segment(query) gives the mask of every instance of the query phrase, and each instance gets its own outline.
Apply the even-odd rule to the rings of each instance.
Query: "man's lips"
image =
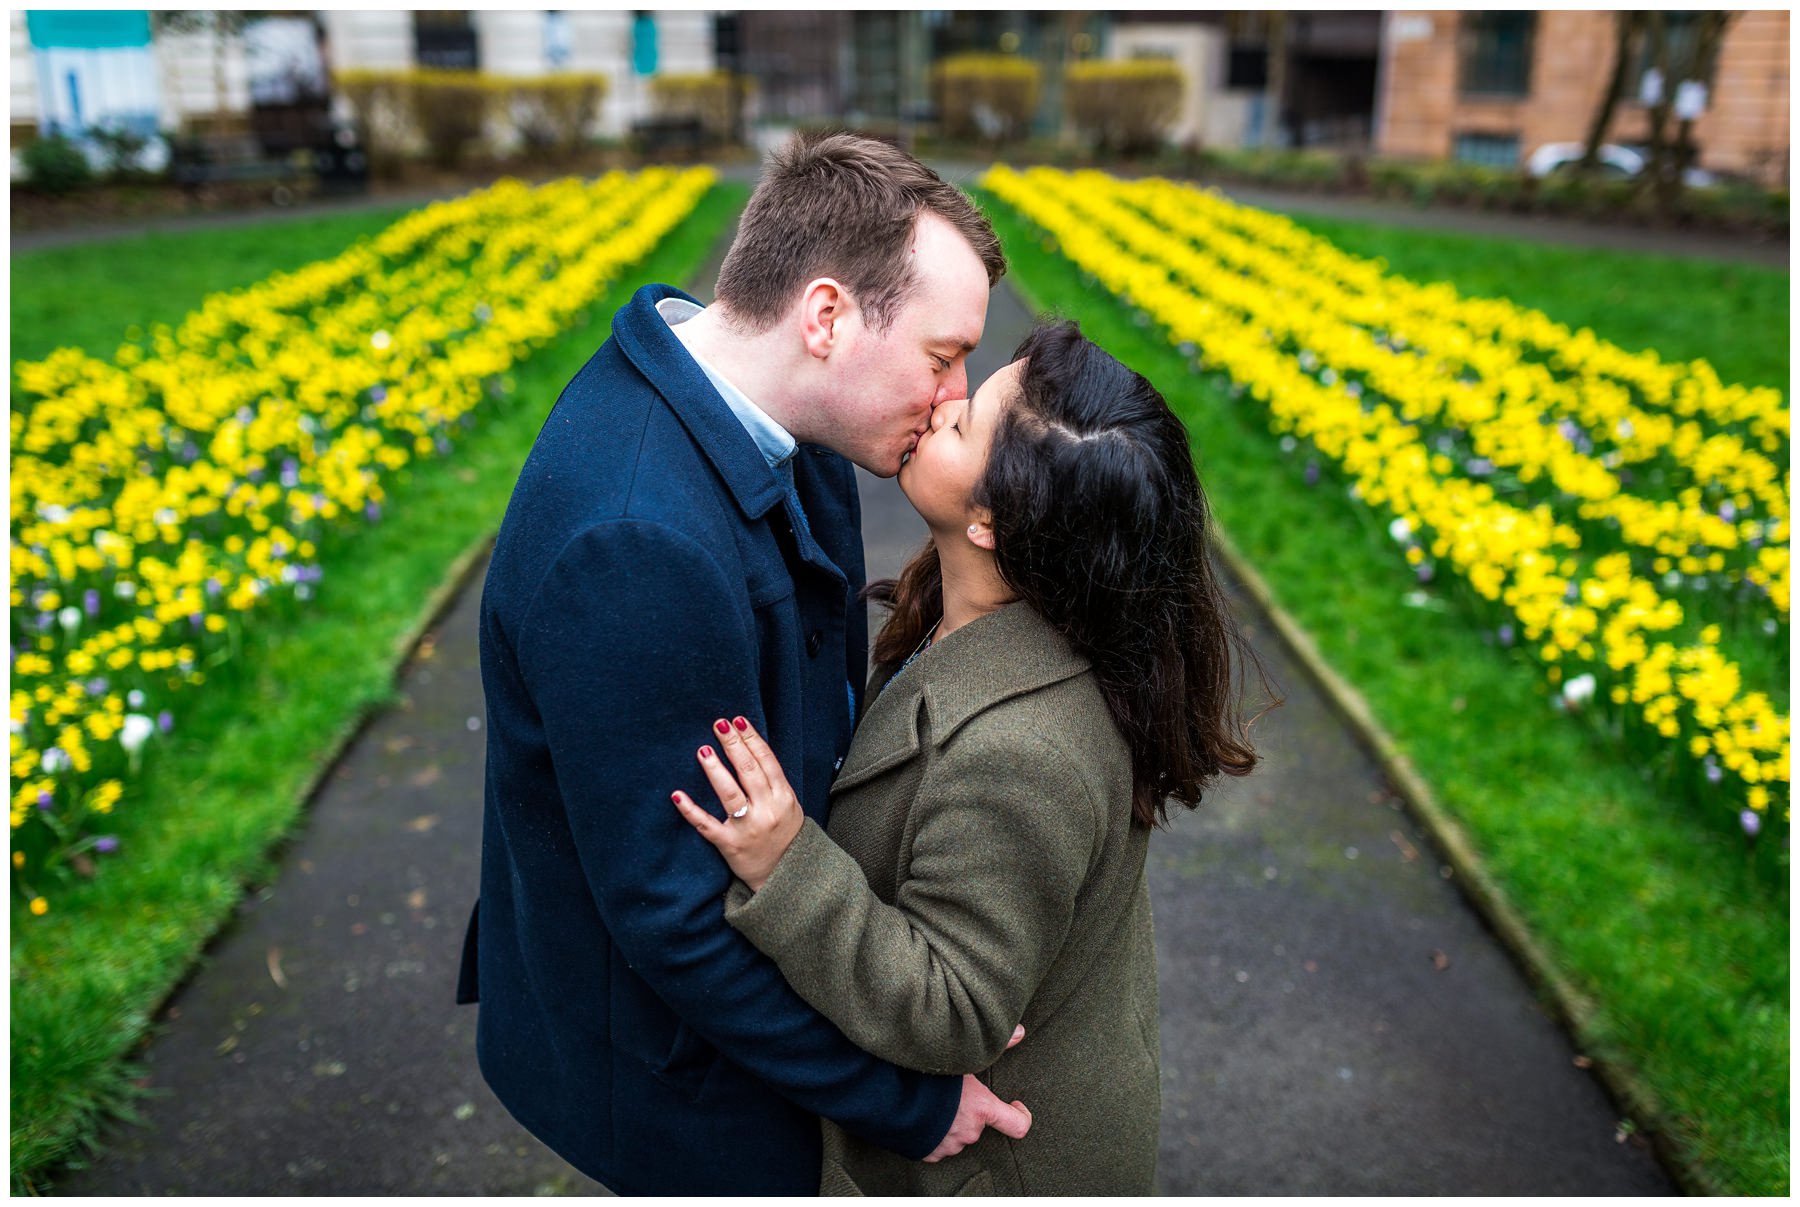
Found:
[[[925,428],[915,430],[907,448],[902,455],[902,465],[911,459],[923,437],[929,430],[929,425]]]

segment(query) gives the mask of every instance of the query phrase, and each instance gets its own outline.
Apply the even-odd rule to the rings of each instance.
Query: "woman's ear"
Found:
[[[831,278],[820,278],[809,283],[802,294],[802,336],[808,355],[818,359],[826,359],[837,345],[840,326],[847,316],[850,304],[847,296],[837,281]]]
[[[974,522],[968,525],[965,531],[970,541],[977,546],[990,552],[994,549],[995,544],[991,513],[984,509],[978,509],[974,514]]]

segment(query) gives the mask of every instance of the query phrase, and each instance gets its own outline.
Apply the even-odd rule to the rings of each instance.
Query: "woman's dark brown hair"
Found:
[[[1035,328],[1014,355],[1025,360],[1017,397],[999,422],[973,501],[991,512],[997,570],[1006,584],[1064,635],[1091,662],[1111,715],[1132,751],[1135,818],[1146,826],[1166,822],[1169,799],[1193,809],[1218,775],[1247,776],[1258,761],[1235,703],[1231,650],[1269,686],[1262,664],[1240,635],[1209,559],[1209,509],[1194,467],[1186,430],[1151,384],[1084,337],[1073,322]],[[942,615],[941,576],[935,546],[928,546],[894,579],[872,584],[865,594],[893,608],[876,644],[875,661],[894,664],[911,653]]]
[[[825,275],[836,278],[867,313],[876,332],[889,328],[916,280],[910,249],[919,215],[931,211],[952,224],[984,262],[991,286],[1005,273],[1005,259],[990,223],[964,194],[904,151],[878,140],[842,131],[797,134],[772,155],[739,221],[738,232],[720,268],[714,297],[734,319],[756,332],[767,331],[793,303],[807,282]]]

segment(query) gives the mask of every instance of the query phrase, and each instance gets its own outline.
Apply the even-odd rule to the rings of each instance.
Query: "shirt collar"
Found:
[[[771,467],[779,468],[793,457],[797,449],[797,442],[790,434],[704,359],[682,344],[689,354],[754,441]],[[668,297],[655,304],[657,312],[671,328],[689,320],[705,308],[684,298]]]

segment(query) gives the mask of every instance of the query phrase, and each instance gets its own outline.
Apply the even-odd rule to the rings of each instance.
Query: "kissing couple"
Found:
[[[1257,760],[1233,701],[1230,649],[1245,651],[1208,560],[1208,512],[1184,428],[1151,384],[1064,323],[1043,325],[971,396],[966,366],[1006,263],[991,225],[962,193],[889,144],[840,132],[797,136],[768,160],[706,306],[669,285],[645,285],[613,319],[612,334],[561,393],[523,467],[497,539],[481,602],[480,655],[488,718],[481,880],[456,998],[480,1004],[476,1043],[482,1075],[518,1122],[576,1167],[619,1194],[1150,1194],[1160,1116],[1157,980],[1145,862],[1151,829]],[[897,481],[930,537],[897,579],[866,585],[855,465]],[[866,599],[887,604],[870,677]]]

